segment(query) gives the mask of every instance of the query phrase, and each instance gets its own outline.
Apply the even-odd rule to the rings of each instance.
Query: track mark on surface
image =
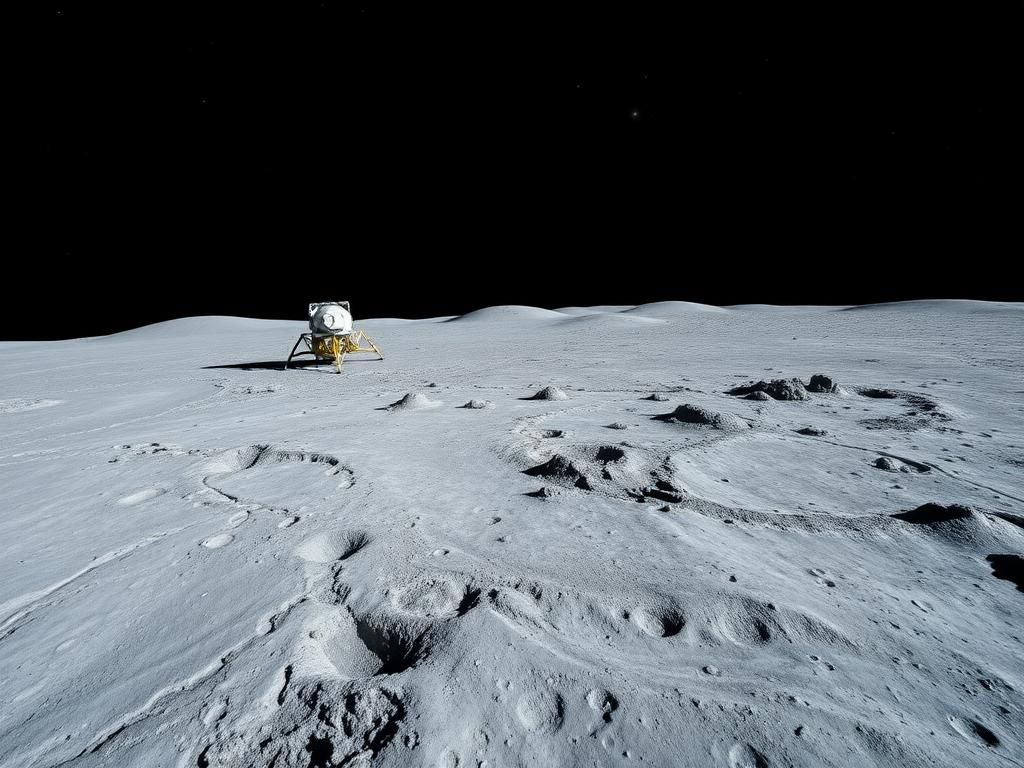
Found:
[[[234,536],[226,533],[222,533],[204,539],[201,543],[202,546],[208,549],[217,549],[222,548],[230,544],[234,541]]]
[[[127,557],[137,550],[148,546],[166,537],[181,532],[198,523],[193,523],[185,526],[154,534],[132,544],[96,557],[87,565],[67,578],[41,590],[14,598],[0,605],[0,615],[12,611],[0,625],[0,641],[18,629],[25,618],[35,611],[51,604],[57,599],[53,596],[83,576],[108,563]]]
[[[40,399],[11,398],[7,399],[0,399],[0,415],[5,415],[26,412],[55,406],[63,403],[63,400],[49,399]]]
[[[306,595],[300,595],[279,606],[278,610],[266,616],[257,623],[255,632],[226,650],[207,665],[190,676],[159,689],[139,708],[121,717],[99,732],[78,755],[55,765],[54,768],[73,763],[86,754],[99,751],[113,739],[134,725],[148,718],[158,707],[169,699],[193,690],[223,670],[258,640],[277,630],[295,607],[306,600]]]
[[[166,493],[166,490],[161,488],[149,488],[130,494],[119,499],[117,503],[123,506],[133,506],[150,500],[158,497]]]

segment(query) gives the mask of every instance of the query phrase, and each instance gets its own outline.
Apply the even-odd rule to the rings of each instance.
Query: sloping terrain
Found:
[[[608,766],[838,766],[1024,765],[1021,560],[1024,545],[1024,306],[973,302],[923,302],[848,308],[703,307],[681,301],[634,307],[564,308],[498,307],[451,320],[358,322],[383,348],[387,360],[350,359],[339,377],[330,366],[280,367],[304,324],[195,317],[103,338],[0,346],[0,766]]]

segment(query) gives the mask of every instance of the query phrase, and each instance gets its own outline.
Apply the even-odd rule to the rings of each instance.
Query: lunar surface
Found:
[[[357,321],[387,356],[285,370],[280,365],[306,323],[215,317],[180,319],[102,338],[0,346],[0,765],[12,768],[94,767],[565,766],[1024,766],[1024,305],[964,301],[847,307],[712,307],[679,302],[596,308],[495,307],[448,319]]]

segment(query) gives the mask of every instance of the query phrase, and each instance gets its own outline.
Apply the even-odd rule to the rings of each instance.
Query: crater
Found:
[[[356,619],[356,632],[358,637],[370,652],[380,660],[380,666],[375,675],[397,674],[413,667],[426,655],[423,645],[423,633],[417,634],[399,622],[384,622],[376,623],[362,619]]]
[[[603,463],[616,462],[625,458],[625,453],[621,448],[613,446],[602,446],[597,451],[596,456],[596,460]]]
[[[224,454],[207,465],[206,470],[210,473],[203,481],[206,486],[233,502],[279,507],[284,509],[321,504],[339,491],[351,487],[354,481],[352,472],[335,457],[329,454],[294,450],[279,450],[266,445],[254,445]]]
[[[681,611],[674,608],[666,607],[639,607],[630,612],[630,618],[643,633],[655,637],[671,637],[679,634],[687,622]]]
[[[948,720],[953,730],[966,739],[989,748],[997,748],[1000,744],[1000,739],[987,727],[975,719],[949,716]]]
[[[319,563],[328,563],[348,558],[355,554],[369,544],[370,540],[369,535],[362,531],[340,531],[319,533],[303,542],[295,550],[295,555],[308,562]]]

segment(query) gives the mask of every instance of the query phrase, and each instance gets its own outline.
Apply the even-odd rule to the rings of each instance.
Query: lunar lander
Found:
[[[382,361],[383,354],[370,337],[360,330],[354,330],[349,302],[343,301],[309,303],[309,332],[301,334],[284,365],[287,370],[293,358],[305,355],[313,356],[318,362],[325,359],[334,361],[338,373],[340,374],[345,355],[357,353],[376,353]],[[304,351],[297,351],[302,345],[306,345]]]

